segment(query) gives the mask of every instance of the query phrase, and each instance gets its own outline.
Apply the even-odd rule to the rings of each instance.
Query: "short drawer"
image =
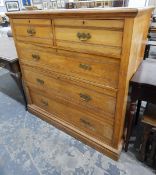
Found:
[[[47,19],[13,19],[13,23],[17,25],[31,25],[29,24],[34,25],[51,26],[51,20]]]
[[[37,93],[36,90],[31,89],[29,88],[31,99],[33,104],[52,114],[59,119],[68,123],[81,131],[85,132],[87,134],[93,136],[97,139],[101,140],[107,143],[111,144],[112,140],[113,130],[113,121],[112,124],[108,124],[107,122],[103,122],[99,120],[95,119],[95,117],[93,114],[89,113],[86,112],[86,113],[76,109],[74,106],[69,106],[71,105],[67,103],[62,100],[57,99],[53,98],[48,98],[42,94],[41,93]]]
[[[54,50],[49,51],[51,50],[44,49],[40,47],[34,47],[30,45],[25,45],[21,43],[16,44],[20,47],[19,51],[21,60],[24,64],[28,64],[42,68],[46,67],[46,70],[50,69],[49,70],[57,72],[62,74],[67,75],[88,81],[93,82],[107,86],[113,88],[117,88],[118,86],[119,69],[120,65],[120,60],[106,57],[99,57],[101,56],[96,57],[91,55],[83,54],[78,54],[71,52],[59,51],[59,49],[56,53]]]
[[[42,72],[33,71],[27,68],[28,67],[23,67],[24,76],[24,80],[28,83],[32,84],[32,85],[46,93],[51,93],[55,95],[55,96],[59,96],[68,101],[76,104],[80,106],[80,108],[85,109],[92,112],[98,114],[102,119],[105,114],[110,117],[107,119],[111,118],[114,118],[116,103],[116,97],[112,96],[112,94],[108,94],[104,88],[103,91],[99,92],[99,89],[96,87],[88,84],[82,83],[76,81],[72,81],[61,76],[57,74],[46,74]]]
[[[106,55],[108,55],[114,57],[120,58],[122,42],[122,37],[123,33],[122,28],[123,26],[120,27],[121,20],[118,25],[118,21],[115,22],[115,19],[114,22],[114,26],[112,21],[110,22],[105,20],[101,21],[97,20],[97,27],[96,24],[96,20],[88,20],[84,20],[84,24],[83,25],[83,20],[75,20],[74,25],[77,21],[77,25],[74,26],[70,25],[71,20],[65,20],[65,22],[61,21],[64,24],[60,25],[57,21],[54,21],[55,27],[55,31],[56,45],[61,47],[68,48],[76,50],[80,52],[91,53]],[[82,25],[78,27],[79,23],[82,23]]]
[[[20,19],[16,19],[16,20],[12,22],[15,23],[14,26],[14,30],[16,39],[30,42],[28,41],[35,43],[53,45],[53,36],[51,22],[50,20],[45,20],[45,22],[44,23],[42,19],[36,19],[31,20],[27,19],[23,19],[23,21]]]

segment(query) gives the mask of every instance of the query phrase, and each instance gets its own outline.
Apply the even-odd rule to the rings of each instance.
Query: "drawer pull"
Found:
[[[44,107],[48,106],[48,102],[42,99],[41,98],[42,107]]]
[[[44,83],[44,81],[40,79],[36,79],[37,83],[41,84],[42,86]]]
[[[92,99],[89,95],[80,93],[79,96],[80,94],[80,99],[81,97],[84,101],[88,102]]]
[[[87,121],[81,118],[80,117],[80,122],[86,127],[92,130],[93,131],[95,131],[95,128],[90,124],[91,123]]]
[[[27,33],[31,36],[35,35],[36,33],[35,29],[31,28],[28,28],[27,31]]]
[[[89,33],[82,33],[78,32],[77,34],[77,38],[78,37],[80,41],[86,41],[90,39],[91,38],[91,34]]]
[[[79,66],[81,68],[85,70],[92,70],[92,67],[89,65],[80,63]]]
[[[34,61],[38,61],[40,58],[40,56],[35,54],[32,54],[32,57]]]

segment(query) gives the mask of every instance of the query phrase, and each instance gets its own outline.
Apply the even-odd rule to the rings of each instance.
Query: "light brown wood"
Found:
[[[122,33],[121,31],[117,31],[103,30],[105,29],[101,30],[87,29],[81,28],[77,28],[61,27],[57,27],[56,25],[55,29],[56,39],[56,43],[57,45],[57,40],[62,41],[60,40],[71,42],[76,42],[81,43],[85,48],[85,44],[93,44],[97,45],[112,46],[116,47],[114,46],[120,47],[122,43]],[[77,35],[79,33],[81,33],[90,34],[91,38],[87,40],[84,41],[78,38]]]
[[[124,51],[121,56],[121,60],[120,75],[121,79],[119,79],[119,85],[118,89],[122,89],[119,93],[117,98],[116,115],[116,120],[114,130],[114,146],[118,147],[118,141],[121,137],[122,138],[124,122],[124,118],[125,117],[121,118],[121,113],[124,117],[125,116],[126,106],[127,97],[129,85],[129,82],[133,75],[136,71],[142,60],[144,56],[145,43],[146,43],[149,25],[150,23],[150,18],[151,12],[146,12],[148,13],[143,14],[137,18],[133,19],[128,17],[125,21],[124,34],[125,35],[123,41],[123,51]],[[123,59],[129,56],[129,60],[125,59]]]
[[[24,77],[25,81],[32,84],[37,88],[44,91],[46,93],[50,92],[56,96],[59,96],[66,100],[70,102],[70,101],[81,106],[81,108],[91,111],[96,114],[100,115],[101,117],[100,116],[101,120],[105,114],[109,115],[109,118],[114,118],[115,108],[116,102],[116,98],[111,96],[112,95],[105,94],[105,93],[104,89],[102,93],[97,92],[95,87],[90,85],[90,87],[86,88],[85,86],[81,86],[78,82],[74,82],[64,78],[59,75],[47,74],[46,74],[42,72],[32,70],[28,67],[24,67]]]
[[[75,126],[77,128],[78,128],[86,133],[93,135],[98,139],[102,140],[105,142],[110,144],[112,140],[113,128],[113,121],[112,124],[111,124],[104,122],[101,121],[103,120],[99,120],[95,119],[95,116],[91,113],[87,113],[81,112],[81,111],[74,108],[74,105],[72,105],[69,103],[65,102],[61,99],[52,97],[50,98],[49,98],[42,94],[37,94],[36,91],[31,88],[29,88],[32,99],[32,103],[37,106],[38,106],[47,111],[51,113],[61,120]]]
[[[122,147],[122,137],[124,124],[126,104],[130,79],[143,59],[143,55],[150,17],[153,8],[143,8],[139,9],[133,8],[111,8],[113,9],[65,10],[23,12],[7,13],[10,18],[23,76],[23,80],[26,87],[26,92],[28,99],[28,107],[30,111],[59,128],[63,130],[116,160],[119,156]],[[37,32],[34,36],[28,37],[25,31],[28,26],[34,27]]]
[[[145,14],[141,16],[140,16],[134,20],[134,27],[132,37],[133,42],[131,46],[130,62],[129,65],[128,76],[128,80],[130,80],[134,73],[137,69],[141,62],[143,57],[144,57],[144,52],[146,44],[148,39],[147,40],[147,35],[150,24],[150,21],[146,19],[149,19],[151,15],[151,13],[147,13],[145,16]],[[132,68],[136,67],[135,68],[135,69]]]
[[[52,45],[53,41],[53,34],[52,29],[51,20],[47,19],[48,20],[38,19],[23,19],[25,20],[17,19],[13,19],[13,25],[15,25],[14,33],[16,37],[17,40],[28,41],[36,43],[42,43]],[[31,33],[32,30],[35,33]]]
[[[19,25],[23,25],[23,24],[27,25],[31,25],[29,24],[34,25],[49,26],[51,26],[51,20],[47,19],[13,19],[13,23],[17,25],[17,24]]]
[[[108,28],[104,28],[98,29],[99,26],[103,24],[104,26],[106,20],[102,21],[101,19],[100,23],[98,20],[97,24],[97,28],[93,27],[86,27],[89,25],[95,26],[95,21],[90,22],[88,25],[82,24],[81,27],[72,27],[67,24],[66,26],[60,26],[56,25],[55,27],[56,43],[57,46],[66,47],[69,49],[71,48],[80,52],[85,51],[86,53],[91,52],[96,52],[100,54],[107,54],[106,49],[108,50],[108,54],[112,54],[115,57],[120,57],[121,48],[122,40],[122,31],[113,29],[114,25],[112,28],[109,24]],[[79,39],[78,34],[83,35],[89,35],[90,38],[80,38]],[[57,24],[57,20],[54,20],[54,26],[56,22]],[[116,23],[114,22],[115,25],[118,21]],[[81,25],[78,23],[77,23],[77,24]],[[87,22],[89,21],[88,19]],[[94,50],[92,49],[95,48]]]
[[[128,91],[129,83],[127,79],[128,75],[127,77],[128,72],[127,72],[130,60],[124,58],[129,58],[132,41],[132,36],[134,20],[133,18],[126,18],[125,21],[124,32],[123,41],[123,45],[122,47],[123,51],[121,57],[121,63],[119,75],[120,75],[118,87],[119,90],[117,96],[116,112],[115,117],[114,130],[114,134],[113,143],[114,147],[118,148],[119,144],[120,144],[119,140],[123,139],[122,138],[124,122],[127,102]],[[131,71],[135,70],[134,69],[134,66],[133,68]]]
[[[65,19],[58,19],[54,20],[54,23],[55,27],[65,27],[70,26],[71,28],[71,26],[75,28],[75,27],[86,28],[91,27],[95,29],[103,29],[114,30],[118,30],[122,31],[124,24],[124,20],[93,20],[77,19],[69,19],[63,18]]]
[[[79,52],[80,53],[79,51],[81,51],[81,52],[94,55],[107,56],[115,58],[119,58],[121,57],[121,53],[122,49],[120,47],[116,47],[112,46],[102,45],[86,43],[75,42],[60,40],[56,40],[57,42],[56,41],[58,48],[71,51],[75,52]]]
[[[66,17],[71,18],[83,18],[90,19],[88,18],[100,19],[115,18],[117,19],[129,17],[135,18],[134,17],[142,15],[143,13],[150,12],[154,10],[154,8],[149,7],[146,7],[142,8],[103,8],[99,8],[77,9],[59,9],[55,10],[55,9],[43,11],[41,11],[35,10],[37,11],[11,12],[5,14],[11,18],[13,17],[18,19],[21,18],[49,18],[47,17],[64,18]]]
[[[55,50],[45,49],[40,47],[36,47],[31,45],[27,45],[20,42],[21,43],[17,43],[17,44],[20,49],[20,55],[21,61],[25,64],[37,66],[41,68],[44,67],[49,70],[63,74],[69,75],[70,76],[77,77],[80,79],[85,79],[89,81],[95,82],[99,84],[102,84],[109,87],[116,89],[118,85],[118,78],[120,62],[121,61],[105,57],[97,57],[97,58],[89,55],[81,54],[75,54],[75,53],[59,51],[55,52]],[[33,55],[40,57],[38,58],[40,59],[35,59],[34,60]],[[84,67],[87,66],[89,67]]]

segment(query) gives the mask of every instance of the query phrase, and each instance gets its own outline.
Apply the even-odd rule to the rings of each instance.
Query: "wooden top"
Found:
[[[13,62],[17,61],[18,57],[17,56],[16,50],[13,38],[6,38],[6,37],[4,38],[0,37],[0,60],[4,60],[9,62]]]
[[[156,105],[151,103],[148,103],[147,107],[146,107],[142,121],[143,122],[151,125],[156,127]]]
[[[152,59],[148,59],[143,61],[138,69],[134,75],[131,80],[131,84],[132,83],[143,85],[147,85],[156,87],[156,60]]]
[[[41,10],[26,11],[14,12],[9,12],[5,14],[11,18],[13,17],[16,18],[22,18],[25,16],[30,15],[32,15],[28,17],[32,18],[35,15],[42,15],[42,18],[46,17],[47,15],[53,17],[72,17],[76,18],[78,16],[82,16],[87,18],[94,17],[115,17],[115,18],[120,17],[134,17],[138,15],[144,14],[147,10],[148,11],[151,13],[154,9],[153,7],[137,8],[118,7],[114,8],[92,8],[74,9],[61,9],[45,10],[47,11]]]

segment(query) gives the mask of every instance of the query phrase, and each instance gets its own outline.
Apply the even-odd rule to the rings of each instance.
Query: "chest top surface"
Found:
[[[41,11],[40,10],[28,11],[12,12],[6,13],[11,19],[12,17],[19,18],[23,18],[28,15],[29,15],[30,18],[39,16],[43,18],[49,16],[53,18],[57,17],[62,18],[68,17],[72,17],[76,18],[76,17],[95,18],[95,17],[98,18],[112,17],[116,18],[131,17],[135,17],[139,15],[143,14],[148,11],[151,12],[155,8],[151,7],[139,8],[133,8],[121,7],[119,8],[100,8],[102,9],[97,8],[71,9],[61,9]]]

